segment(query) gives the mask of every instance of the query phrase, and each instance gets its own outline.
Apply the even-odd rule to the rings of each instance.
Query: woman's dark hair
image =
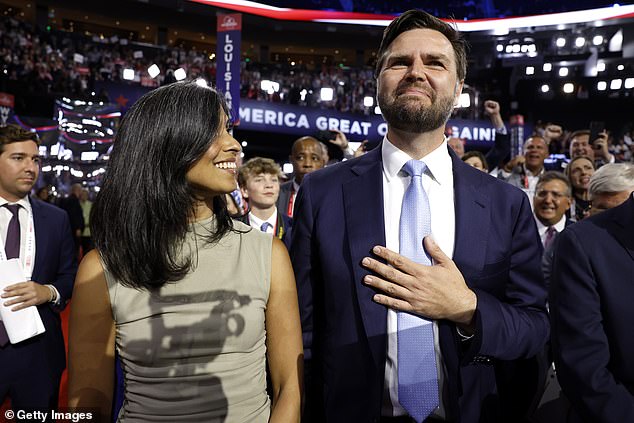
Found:
[[[461,159],[466,162],[469,158],[475,157],[479,159],[482,164],[484,169],[488,171],[488,164],[486,158],[483,153],[477,150],[472,150],[467,152],[463,155]]]
[[[228,111],[222,95],[210,88],[204,88],[192,82],[183,82],[161,87],[142,96],[126,114],[115,137],[113,150],[101,190],[93,206],[90,218],[92,236],[106,268],[123,285],[143,289],[149,289],[182,279],[192,266],[192,259],[181,256],[180,252],[194,212],[195,196],[186,179],[186,173],[209,148],[223,128]],[[213,207],[216,223],[210,227],[207,242],[215,242],[233,228],[223,195],[213,198]]]

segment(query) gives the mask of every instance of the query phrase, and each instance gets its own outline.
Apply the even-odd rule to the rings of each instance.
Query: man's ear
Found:
[[[464,86],[464,80],[459,80],[461,81],[457,81],[454,92],[454,107],[456,107],[459,103],[460,96],[462,92],[462,90]]]
[[[240,191],[241,193],[243,198],[248,199],[248,189],[247,191],[246,187],[240,187]]]

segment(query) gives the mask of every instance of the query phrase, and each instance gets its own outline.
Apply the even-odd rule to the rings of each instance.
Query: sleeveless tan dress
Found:
[[[193,256],[193,269],[183,280],[167,284],[154,292],[124,287],[105,272],[116,330],[116,348],[121,358],[125,383],[125,399],[119,415],[119,422],[267,422],[270,414],[270,400],[266,393],[265,346],[265,310],[269,294],[272,240],[270,235],[254,230],[240,222],[234,222],[234,228],[244,233],[231,232],[216,244],[206,245],[203,237],[214,223],[212,218],[194,224],[181,253]]]

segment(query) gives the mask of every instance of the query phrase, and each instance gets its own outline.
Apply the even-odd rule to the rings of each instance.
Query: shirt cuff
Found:
[[[53,293],[54,291],[55,296],[53,300],[51,303],[56,306],[60,305],[61,299],[61,297],[58,290],[57,291],[56,287],[50,284],[46,284],[45,286],[47,286]]]
[[[474,337],[474,334],[469,335],[464,333],[460,328],[456,327],[457,332],[462,341],[466,341],[469,340]]]
[[[506,126],[501,126],[503,127],[495,128],[496,133],[498,133],[502,135],[507,135],[508,133]]]

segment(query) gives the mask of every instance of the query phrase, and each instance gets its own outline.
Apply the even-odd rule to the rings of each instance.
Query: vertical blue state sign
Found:
[[[231,112],[231,120],[234,125],[239,125],[240,76],[241,42],[241,14],[222,14],[217,16],[217,46],[216,61],[217,65],[216,76],[216,86],[217,90],[223,93]]]

